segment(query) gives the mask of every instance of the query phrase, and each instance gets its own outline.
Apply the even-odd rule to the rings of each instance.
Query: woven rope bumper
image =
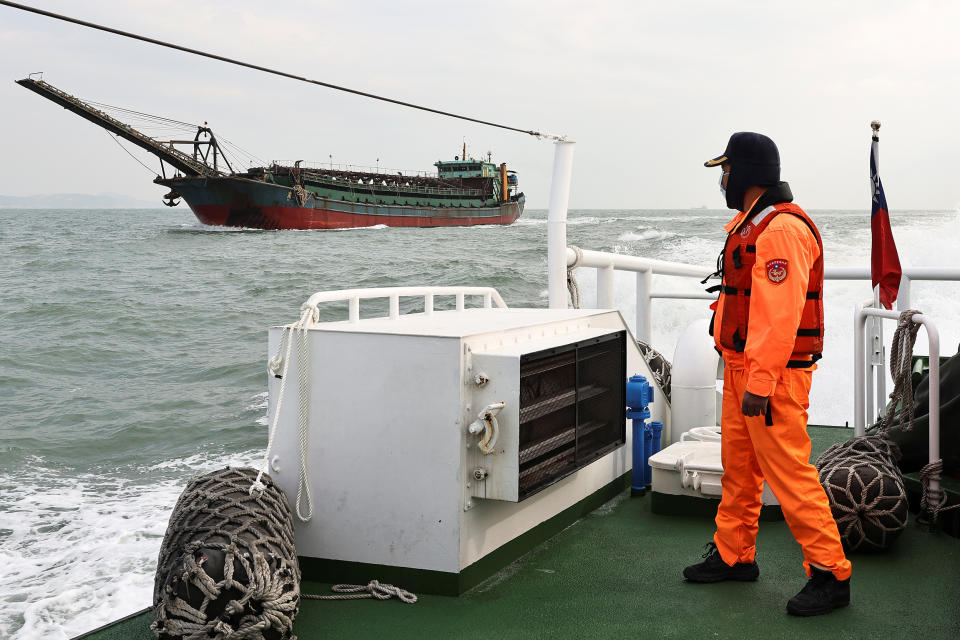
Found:
[[[826,493],[844,546],[849,550],[876,551],[888,548],[905,528],[908,520],[908,503],[902,475],[895,463],[901,454],[895,444],[879,436],[864,436],[833,445],[816,460],[821,483]]]
[[[279,640],[290,639],[294,619],[298,611],[300,574],[295,550],[291,513],[284,492],[267,476],[263,475],[264,491],[251,494],[249,490],[258,472],[249,468],[228,468],[192,478],[176,504],[160,551],[154,590],[154,631],[161,640]]]

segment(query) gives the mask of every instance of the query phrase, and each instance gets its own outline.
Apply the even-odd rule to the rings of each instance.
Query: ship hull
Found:
[[[519,218],[523,211],[524,201],[523,194],[497,206],[472,206],[465,204],[453,207],[409,206],[357,202],[323,197],[308,193],[300,205],[297,192],[291,188],[244,178],[232,177],[214,178],[189,177],[155,180],[159,184],[168,186],[181,196],[201,222],[208,225],[268,229],[337,229],[367,227],[380,225],[400,227],[434,227],[488,225],[509,225]]]

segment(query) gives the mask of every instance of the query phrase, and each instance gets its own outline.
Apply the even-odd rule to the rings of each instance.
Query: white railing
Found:
[[[715,299],[715,295],[704,292],[652,291],[652,276],[656,274],[687,277],[700,280],[711,274],[714,270],[708,268],[647,258],[567,247],[566,256],[566,266],[592,267],[597,269],[597,288],[598,308],[614,308],[614,275],[617,270],[636,273],[636,320],[635,337],[646,342],[650,342],[652,316],[649,302],[655,298],[692,299]],[[564,288],[563,301],[565,306],[566,292]],[[565,278],[566,268],[563,272]]]
[[[652,275],[663,275],[678,276],[701,280],[714,272],[711,268],[635,256],[567,247],[566,256],[566,267],[578,266],[597,269],[597,308],[614,308],[614,271],[635,272],[637,277],[636,301],[637,315],[635,335],[639,339],[649,342],[651,335],[651,299],[715,299],[717,295],[704,292],[666,291],[652,291]],[[903,268],[897,303],[898,309],[905,310],[910,307],[911,281],[960,281],[960,268]],[[824,276],[826,280],[871,280],[870,268],[853,267],[826,267]],[[558,306],[566,306],[565,290]],[[565,281],[565,268],[562,273]],[[550,271],[551,281],[554,274]]]
[[[929,349],[929,389],[928,462],[933,463],[940,459],[939,449],[940,413],[939,332],[932,320],[920,313],[912,314],[913,321],[923,325],[927,334]],[[897,320],[900,316],[899,312],[873,308],[858,308],[855,314],[854,368],[855,384],[854,436],[864,435],[866,425],[865,382],[865,325],[868,317]],[[939,497],[939,474],[934,473],[929,476],[928,495]]]
[[[597,308],[614,308],[614,276],[616,271],[634,272],[636,276],[636,318],[635,337],[647,343],[651,342],[652,299],[715,299],[715,294],[674,290],[653,290],[653,275],[677,276],[701,280],[714,271],[710,268],[626,255],[566,247],[566,267],[584,267],[597,269]],[[890,311],[885,315],[879,315],[879,303],[875,294],[873,299],[856,305],[857,312],[864,311],[864,333],[870,333],[871,347],[868,353],[860,337],[856,343],[855,366],[859,376],[855,392],[858,396],[857,409],[862,415],[866,407],[873,407],[882,413],[886,400],[886,381],[882,326],[879,318],[898,317],[898,312]],[[960,268],[903,268],[897,303],[898,310],[907,310],[911,304],[911,282],[916,281],[960,281]],[[826,280],[872,280],[869,267],[826,267],[824,276]],[[558,306],[566,306],[565,290]],[[870,384],[866,384],[865,373],[868,369]],[[555,273],[550,270],[551,283]],[[565,281],[565,269],[562,273]]]
[[[424,313],[431,315],[434,311],[434,303],[437,296],[455,296],[456,311],[463,311],[466,307],[466,297],[481,297],[483,308],[508,308],[498,292],[493,287],[384,287],[382,288],[367,288],[319,292],[314,294],[304,303],[303,308],[316,308],[321,304],[347,301],[348,305],[348,322],[355,323],[360,321],[360,300],[389,299],[388,318],[393,319],[400,318],[399,305],[400,298],[420,297],[424,302]]]

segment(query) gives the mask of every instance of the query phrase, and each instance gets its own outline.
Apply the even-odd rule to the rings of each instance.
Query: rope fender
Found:
[[[830,446],[816,461],[820,481],[827,495],[844,547],[852,551],[878,551],[888,548],[908,525],[908,500],[902,475],[896,464],[901,452],[896,444],[880,436],[863,436]]]
[[[154,619],[151,627],[160,640],[292,640],[292,626],[299,609],[300,591],[300,571],[295,550],[291,511],[284,493],[267,474],[260,477],[264,490],[251,493],[249,488],[259,472],[250,468],[228,468],[191,478],[174,508],[159,554],[153,599]]]

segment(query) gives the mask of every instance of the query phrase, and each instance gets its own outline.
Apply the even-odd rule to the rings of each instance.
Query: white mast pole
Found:
[[[548,216],[547,233],[548,253],[547,257],[548,271],[548,288],[549,308],[567,309],[567,289],[566,285],[567,253],[566,225],[573,157],[575,142],[566,140],[559,140],[556,144]]]

